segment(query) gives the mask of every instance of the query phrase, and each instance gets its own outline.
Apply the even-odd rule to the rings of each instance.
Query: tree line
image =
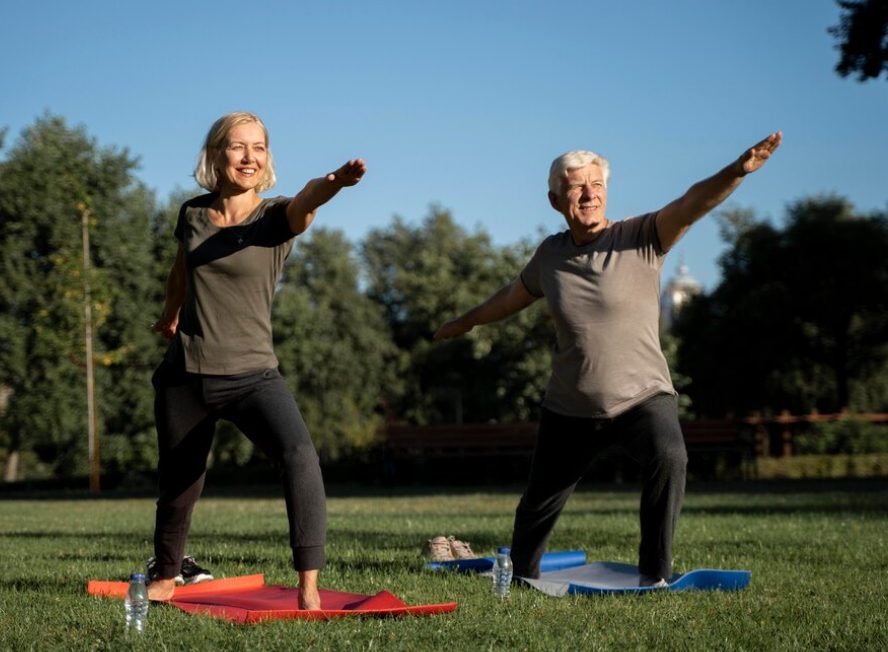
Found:
[[[136,176],[137,160],[126,150],[99,146],[83,127],[70,127],[63,118],[46,114],[24,130],[0,163],[0,265],[0,464],[6,480],[87,474],[85,305],[87,287],[93,322],[97,418],[103,474],[152,469],[156,459],[151,376],[167,344],[147,328],[161,311],[165,280],[178,246],[172,234],[180,203],[197,192],[177,191],[161,202]],[[476,329],[460,340],[433,342],[431,336],[443,321],[477,303],[517,276],[541,237],[497,247],[483,230],[466,231],[445,208],[433,205],[418,223],[396,217],[355,244],[341,231],[317,225],[298,241],[281,277],[273,310],[275,348],[281,367],[325,462],[367,450],[386,420],[426,423],[535,420],[546,383],[553,332],[544,301],[502,323]],[[729,250],[722,259],[723,281],[712,293],[696,298],[663,342],[688,412],[710,415],[790,408],[888,410],[888,246],[886,214],[860,215],[841,197],[800,200],[789,209],[785,227],[777,228],[741,211],[722,217]],[[213,450],[213,463],[243,465],[257,455],[247,440],[223,423]],[[90,233],[89,268],[83,267],[83,218]]]

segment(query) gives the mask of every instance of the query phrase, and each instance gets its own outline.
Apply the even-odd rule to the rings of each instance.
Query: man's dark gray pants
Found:
[[[685,491],[687,454],[677,415],[677,398],[671,395],[659,394],[611,420],[566,417],[544,408],[539,426],[528,485],[516,511],[511,553],[516,577],[539,578],[541,559],[554,526],[569,496],[594,459],[606,448],[616,445],[640,464],[643,484],[640,509],[641,541],[639,549],[639,570],[643,575],[669,579],[672,575],[672,542]]]

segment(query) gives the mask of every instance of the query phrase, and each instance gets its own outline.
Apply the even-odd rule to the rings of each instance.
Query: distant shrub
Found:
[[[796,455],[815,454],[827,455],[881,453],[888,452],[888,424],[878,424],[851,418],[840,421],[811,424],[810,429],[795,436],[793,448]]]

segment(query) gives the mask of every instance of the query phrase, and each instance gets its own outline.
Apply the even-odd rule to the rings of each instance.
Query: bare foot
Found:
[[[298,608],[301,610],[321,610],[321,603],[317,585],[318,570],[311,570],[309,571],[299,571],[299,585]]]
[[[176,585],[174,577],[169,579],[160,579],[152,581],[147,588],[149,601],[168,601],[172,599]]]

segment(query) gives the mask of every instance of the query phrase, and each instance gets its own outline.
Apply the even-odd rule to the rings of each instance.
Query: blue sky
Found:
[[[865,212],[888,208],[888,82],[861,83],[836,76],[834,41],[826,30],[839,20],[834,0],[806,0],[566,2],[483,1],[338,3],[157,1],[148,3],[34,0],[5,4],[0,42],[0,126],[10,127],[7,145],[44,110],[66,117],[70,124],[83,124],[100,144],[127,148],[142,161],[137,175],[162,198],[177,187],[192,188],[190,174],[203,136],[214,119],[232,110],[255,110],[269,126],[280,181],[271,194],[295,194],[308,179],[330,171],[348,158],[362,156],[371,169],[363,183],[322,209],[318,223],[345,230],[356,242],[370,229],[387,225],[395,214],[416,222],[437,202],[469,229],[483,228],[501,245],[565,228],[562,218],[547,205],[546,180],[550,160],[570,148],[594,149],[612,160],[608,215],[613,220],[659,208],[772,131],[784,130],[784,146],[761,172],[748,179],[727,204],[751,208],[779,224],[788,202],[819,193],[840,193]],[[667,260],[665,277],[671,276],[681,257],[709,290],[718,282],[717,258],[723,248],[714,219],[697,224]]]

